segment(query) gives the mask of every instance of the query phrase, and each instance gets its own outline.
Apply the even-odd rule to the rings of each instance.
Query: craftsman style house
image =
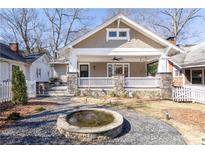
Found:
[[[169,68],[168,57],[182,52],[184,52],[170,41],[162,38],[122,15],[117,15],[91,31],[67,45],[67,46],[58,51],[59,56],[56,62],[52,62],[55,71],[62,75],[76,74],[77,78],[77,83],[74,82],[78,88],[105,89],[113,88],[113,76],[124,76],[124,88],[152,88],[159,87],[159,78],[154,76],[150,76],[147,71],[147,67],[151,64],[158,63],[158,72],[170,72]]]

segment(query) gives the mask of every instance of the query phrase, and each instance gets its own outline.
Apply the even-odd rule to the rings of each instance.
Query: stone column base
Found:
[[[69,72],[67,76],[68,91],[69,94],[73,94],[76,95],[77,93],[78,86],[77,77],[77,72]]]
[[[156,76],[161,78],[161,82],[160,86],[161,92],[161,98],[164,99],[172,100],[172,84],[173,80],[172,73],[170,72],[166,72],[164,73],[157,73],[157,74]]]

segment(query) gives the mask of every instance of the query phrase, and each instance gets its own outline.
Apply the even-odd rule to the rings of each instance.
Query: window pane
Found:
[[[109,33],[109,37],[117,37],[117,32],[115,31],[110,31]]]
[[[81,71],[87,71],[88,70],[88,66],[86,65],[81,65],[80,68]]]
[[[123,31],[119,32],[119,37],[127,37],[127,32],[126,31]]]
[[[112,77],[112,74],[113,68],[111,64],[109,64],[108,67],[108,77]]]
[[[124,76],[127,77],[128,77],[128,65],[124,65]]]
[[[202,84],[202,70],[192,70],[192,84]]]
[[[115,75],[118,75],[123,74],[123,66],[121,65],[115,65]]]

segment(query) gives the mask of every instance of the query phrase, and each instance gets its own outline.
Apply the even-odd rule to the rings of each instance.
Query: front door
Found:
[[[123,65],[121,64],[118,64],[114,65],[114,74],[117,75],[122,75],[123,73]]]
[[[89,66],[86,64],[82,64],[84,65],[80,65],[80,77],[88,77],[89,75]]]

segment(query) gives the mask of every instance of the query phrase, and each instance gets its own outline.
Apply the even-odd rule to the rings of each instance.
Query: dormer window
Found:
[[[130,37],[129,33],[129,29],[127,28],[107,28],[107,33],[106,37],[107,35],[106,39],[107,41],[112,40],[129,40],[129,35]]]

